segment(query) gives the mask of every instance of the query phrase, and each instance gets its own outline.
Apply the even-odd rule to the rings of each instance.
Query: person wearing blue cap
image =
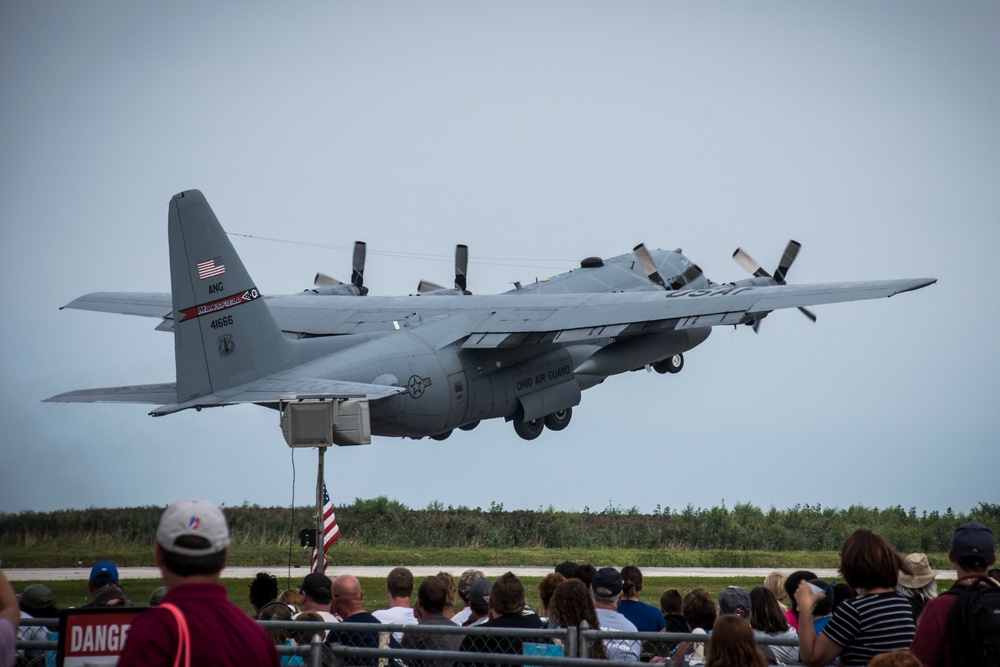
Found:
[[[91,599],[92,600],[82,607],[89,608],[97,606],[96,600],[102,589],[110,585],[120,586],[118,570],[114,563],[107,561],[102,561],[97,563],[92,567],[88,583],[88,588]]]

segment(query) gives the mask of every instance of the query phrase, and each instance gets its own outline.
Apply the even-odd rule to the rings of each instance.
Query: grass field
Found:
[[[475,564],[482,566],[533,566],[552,567],[567,559],[579,562],[635,564],[640,567],[742,567],[765,568],[835,568],[840,562],[836,551],[738,551],[734,550],[531,548],[496,549],[468,547],[454,548],[427,547],[415,548],[364,547],[337,543],[330,552],[331,561],[341,566],[393,566],[403,563],[412,566],[462,565]],[[0,546],[0,557],[5,568],[83,567],[102,560],[109,560],[122,567],[154,566],[152,544],[135,545],[124,543],[89,543],[75,542]],[[228,563],[232,566],[270,567],[279,564],[296,564],[304,559],[300,547],[280,549],[272,547],[239,545],[231,548]],[[933,568],[949,569],[947,556],[943,553],[928,553]]]

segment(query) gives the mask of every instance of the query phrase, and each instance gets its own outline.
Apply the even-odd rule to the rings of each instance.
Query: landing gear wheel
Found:
[[[674,374],[679,372],[683,369],[684,363],[684,359],[683,354],[678,353],[653,365],[653,369],[659,373],[663,374],[668,373]]]
[[[459,426],[460,430],[466,431],[470,431],[476,428],[480,423],[478,420],[473,422]]]
[[[514,429],[518,436],[525,440],[532,440],[538,437],[542,432],[545,426],[544,419],[540,418],[528,421],[523,421],[523,409],[519,408],[512,419]]]
[[[549,430],[556,431],[561,431],[567,427],[572,417],[572,408],[567,408],[564,410],[559,410],[544,417],[544,424]]]
[[[447,431],[430,436],[434,440],[441,441],[446,440],[452,433],[452,429]]]

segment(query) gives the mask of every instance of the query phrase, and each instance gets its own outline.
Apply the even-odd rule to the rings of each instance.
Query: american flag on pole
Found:
[[[211,278],[225,273],[225,267],[222,256],[197,263],[198,276],[200,280]]]
[[[312,564],[312,572],[318,572],[325,573],[327,564],[326,553],[332,544],[340,537],[340,533],[331,501],[324,481],[323,486],[323,527],[322,550],[320,553],[318,541],[314,549]],[[320,554],[322,553],[322,560],[320,562]]]

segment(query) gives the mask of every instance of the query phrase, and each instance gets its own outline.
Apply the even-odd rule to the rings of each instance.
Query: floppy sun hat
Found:
[[[898,580],[900,584],[907,588],[915,589],[924,587],[932,581],[937,576],[938,572],[930,568],[927,556],[922,553],[912,553],[907,556],[905,560],[913,574],[909,575],[902,571],[899,574]]]

